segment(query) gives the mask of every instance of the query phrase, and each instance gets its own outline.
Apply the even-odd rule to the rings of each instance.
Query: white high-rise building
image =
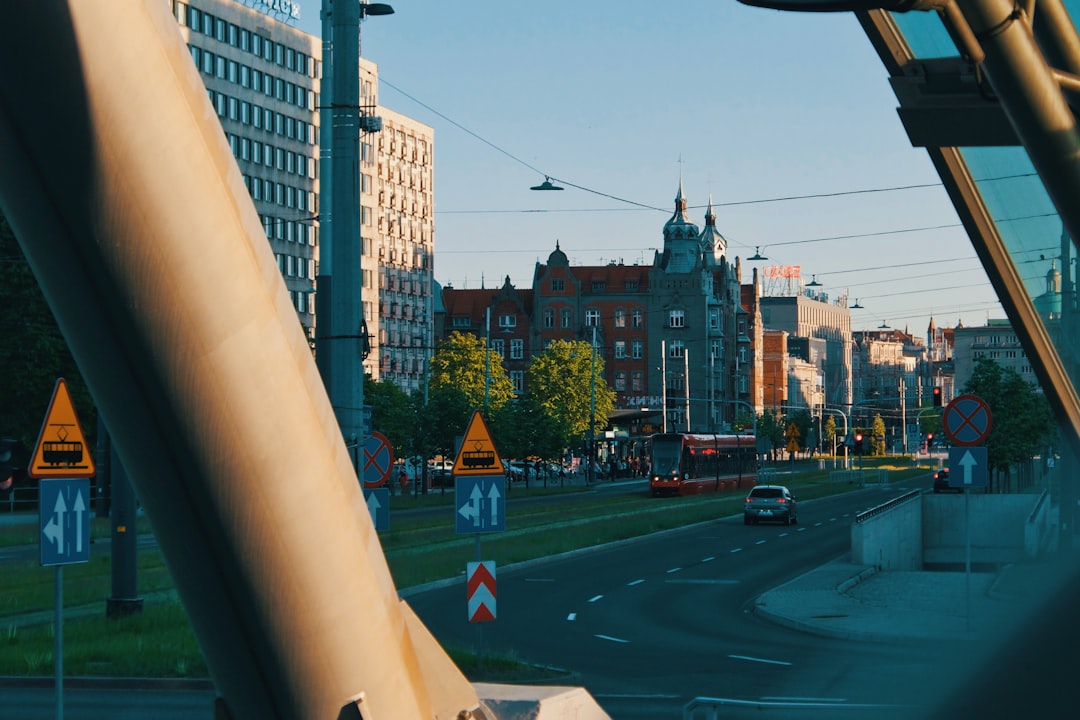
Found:
[[[319,118],[322,40],[287,24],[293,3],[226,0],[168,0],[188,44],[260,217],[302,324],[314,339],[318,266]],[[433,207],[433,129],[378,104],[378,65],[361,58],[359,70],[361,114],[382,119],[381,130],[360,134],[360,212],[363,315],[371,338],[371,352],[362,365],[374,379],[391,380],[407,392],[421,388],[433,347],[432,313],[434,232]]]

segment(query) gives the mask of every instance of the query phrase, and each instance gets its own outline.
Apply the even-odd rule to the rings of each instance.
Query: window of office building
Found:
[[[521,395],[524,391],[524,371],[516,370],[509,373],[515,394]]]
[[[551,281],[551,290],[555,292],[560,292],[565,290],[565,283],[564,279],[560,278],[553,278]]]
[[[624,308],[616,308],[614,312],[614,326],[617,328],[624,328],[626,325],[626,312]]]
[[[569,309],[561,309],[561,328],[570,328],[572,325],[572,311]]]
[[[555,315],[554,310],[550,308],[545,308],[543,315],[543,327],[547,329],[554,328],[555,324]]]
[[[585,323],[587,327],[599,326],[600,322],[600,313],[599,309],[591,308],[587,308],[585,314]]]
[[[510,359],[517,360],[523,359],[523,339],[512,339],[510,343]]]
[[[501,339],[493,339],[491,342],[491,350],[501,359],[505,357],[505,341]]]
[[[671,310],[669,313],[669,327],[676,328],[680,328],[685,327],[685,310]]]
[[[626,358],[626,342],[623,340],[617,340],[614,344],[614,353],[616,359],[622,359]]]
[[[670,358],[681,358],[684,356],[685,348],[683,341],[672,341],[668,346],[668,354]]]
[[[632,328],[641,328],[643,325],[643,314],[641,309],[636,308],[632,311],[631,318]]]
[[[498,326],[501,328],[509,328],[516,327],[517,324],[515,315],[509,314],[501,314],[498,319]]]
[[[643,340],[633,340],[631,343],[631,357],[635,359],[641,359],[643,356]]]

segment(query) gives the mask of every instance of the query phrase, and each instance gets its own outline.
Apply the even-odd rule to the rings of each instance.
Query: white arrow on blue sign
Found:
[[[89,497],[89,479],[44,479],[39,482],[40,565],[47,566],[87,562],[89,558],[90,530]]]
[[[951,447],[949,451],[949,486],[955,488],[982,488],[987,486],[988,480],[988,452],[986,446],[974,446],[970,447]]]
[[[381,487],[379,488],[364,488],[364,494],[366,505],[371,516],[375,529],[380,532],[390,530],[389,488]]]
[[[505,531],[505,476],[500,474],[483,476],[461,476],[456,478],[455,487],[455,528],[457,534],[470,534]]]

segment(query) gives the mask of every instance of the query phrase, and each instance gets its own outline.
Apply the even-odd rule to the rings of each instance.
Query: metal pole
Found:
[[[63,588],[63,565],[59,564],[55,566],[54,579],[55,626],[54,641],[54,661],[56,716],[57,720],[63,720]]]
[[[684,382],[686,421],[686,430],[688,434],[691,430],[690,407],[690,387],[689,364],[688,358],[690,349],[686,348],[683,353],[684,357]]]
[[[596,358],[596,327],[594,324],[593,328],[591,346],[592,350],[591,355],[590,388],[590,419],[588,431],[588,465],[586,477],[591,485],[595,480],[595,467],[596,461],[595,438],[595,396],[596,374],[595,364]]]
[[[490,366],[490,346],[491,342],[490,333],[490,323],[491,311],[489,306],[486,311],[486,328],[485,351],[485,374],[484,397],[484,402],[485,416],[489,411]]]
[[[661,381],[662,403],[662,432],[667,433],[667,404],[666,381],[666,341],[661,340]]]

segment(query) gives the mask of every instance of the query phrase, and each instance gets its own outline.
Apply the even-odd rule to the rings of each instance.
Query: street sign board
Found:
[[[496,571],[496,563],[493,561],[467,562],[467,596],[468,618],[469,622],[486,622],[495,620],[497,614]]]
[[[984,446],[966,447],[962,446],[949,448],[949,487],[954,488],[985,488],[988,483],[988,449]]]
[[[953,444],[963,446],[974,446],[983,444],[988,437],[992,426],[992,418],[990,409],[986,401],[976,395],[964,394],[953,399],[946,407],[942,415],[942,429]]]
[[[56,383],[27,473],[34,478],[90,478],[95,476],[95,466],[73,404],[65,379],[60,377]]]
[[[505,473],[501,459],[493,441],[489,430],[480,412],[474,411],[457,454],[452,470],[453,476],[486,476]]]
[[[43,479],[39,484],[40,565],[47,566],[88,562],[90,540],[89,479],[60,479]]]
[[[366,504],[376,531],[388,531],[390,527],[389,499],[390,493],[389,489],[385,487],[377,487],[363,489]]]
[[[394,462],[394,455],[388,437],[378,432],[373,432],[365,438],[363,448],[363,457],[362,480],[365,488],[372,488],[384,486],[389,479]]]
[[[506,477],[501,473],[497,475],[457,477],[455,483],[455,529],[458,534],[473,534],[505,531],[506,485]]]

